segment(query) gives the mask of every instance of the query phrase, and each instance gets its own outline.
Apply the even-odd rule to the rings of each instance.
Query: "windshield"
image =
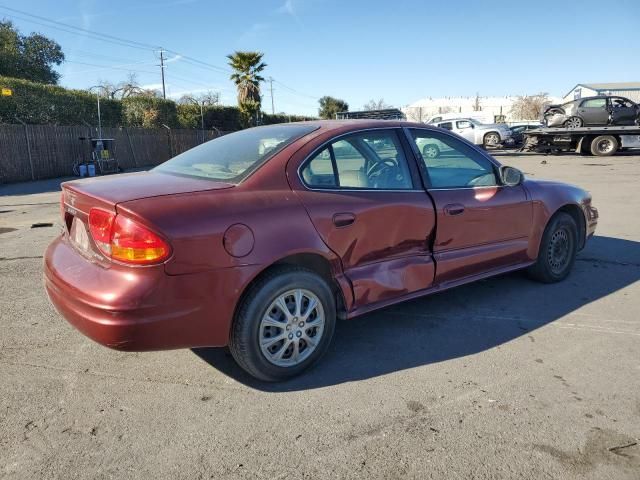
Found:
[[[245,178],[275,153],[299,138],[318,128],[314,125],[304,124],[279,124],[248,129],[222,136],[191,149],[171,159],[155,168],[156,171],[199,177],[233,183],[237,183]]]

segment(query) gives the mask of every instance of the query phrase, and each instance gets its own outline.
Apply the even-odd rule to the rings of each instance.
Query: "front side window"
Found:
[[[440,189],[445,188],[466,188],[484,186],[492,186],[499,185],[494,166],[489,160],[462,141],[445,134],[435,131],[415,129],[410,132],[421,154],[429,179],[432,188]],[[427,155],[423,145],[438,144],[437,154]]]
[[[581,105],[581,107],[586,108],[605,108],[606,106],[606,99],[604,98],[594,98],[596,99],[591,99],[583,101]]]
[[[631,101],[621,97],[613,97],[609,99],[613,108],[631,108],[633,107],[633,103]]]
[[[472,123],[470,121],[466,120],[461,120],[463,121],[457,121],[456,123],[456,127],[459,129],[471,128],[472,127]]]
[[[237,183],[245,178],[275,153],[318,127],[306,124],[280,124],[248,129],[222,136],[191,149],[171,159],[155,168],[156,171],[203,178],[233,183]]]
[[[336,140],[313,156],[302,169],[301,173],[304,181],[308,186],[315,188],[373,189],[384,190],[411,189],[413,185],[405,156],[396,132],[389,130],[377,130],[355,134]]]

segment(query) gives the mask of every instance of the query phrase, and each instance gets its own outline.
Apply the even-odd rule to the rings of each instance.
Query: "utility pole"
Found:
[[[275,113],[274,103],[273,90],[273,78],[271,77],[269,77],[270,87],[270,91],[272,107],[272,115],[276,114]]]
[[[163,57],[164,50],[160,48],[160,65],[161,69],[162,85],[163,99],[167,100],[166,99],[165,80],[164,70],[165,68],[164,61],[164,55]]]
[[[101,117],[100,96],[100,90],[98,90],[102,87],[98,85],[90,87],[86,90],[90,91],[95,88],[99,89],[96,91],[97,104],[98,127],[98,138],[102,140],[102,130]]]
[[[202,138],[202,142],[203,144],[205,140],[204,127],[204,113],[203,115],[204,100],[200,101],[202,102],[199,102],[201,117],[201,128]]]

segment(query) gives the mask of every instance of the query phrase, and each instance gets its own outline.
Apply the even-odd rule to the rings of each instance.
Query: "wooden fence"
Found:
[[[90,151],[89,142],[80,140],[81,137],[95,136],[95,131],[87,127],[77,126],[29,125],[0,125],[0,183],[9,183],[67,176],[73,175],[72,166],[79,158],[89,159]],[[179,129],[103,128],[103,138],[113,138],[115,142],[114,154],[120,165],[124,169],[157,165],[176,155],[202,143],[218,136],[218,132]]]

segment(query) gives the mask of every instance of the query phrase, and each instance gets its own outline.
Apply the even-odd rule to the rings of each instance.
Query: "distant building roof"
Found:
[[[578,84],[596,90],[612,90],[635,89],[640,89],[640,82],[621,82],[617,83],[592,83]]]
[[[576,87],[584,87],[601,92],[599,91],[616,90],[640,90],[640,82],[620,82],[616,83],[584,83],[576,84],[565,96],[569,95]]]
[[[338,112],[336,115],[337,119],[371,119],[394,120],[402,120],[406,118],[403,112],[395,108],[390,109],[349,112],[350,111],[342,112]]]

